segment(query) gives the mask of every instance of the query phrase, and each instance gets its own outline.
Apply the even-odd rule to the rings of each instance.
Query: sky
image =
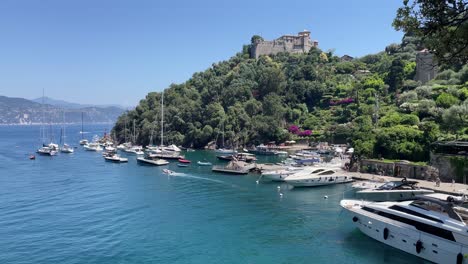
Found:
[[[319,47],[323,50],[333,50],[339,56],[346,54],[357,57],[381,51],[389,44],[401,42],[402,33],[394,30],[391,24],[402,1],[374,0],[344,0],[326,1],[306,0],[270,1],[240,0],[233,1],[213,0],[189,1],[175,0],[167,1],[139,0],[129,1],[109,0],[77,0],[73,1],[53,0],[1,0],[0,5],[0,95],[33,99],[42,96],[43,88],[47,97],[78,103],[95,104],[116,104],[133,107],[150,92],[163,90],[173,83],[181,83],[189,79],[195,72],[204,71],[214,63],[228,59],[241,50],[243,45],[249,44],[252,35],[260,35],[267,40],[272,40],[286,34],[294,34],[305,29],[311,31],[311,39],[319,41]]]

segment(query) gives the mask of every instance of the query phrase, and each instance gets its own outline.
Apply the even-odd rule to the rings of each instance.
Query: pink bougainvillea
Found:
[[[311,130],[302,130],[296,125],[291,125],[290,127],[289,125],[288,131],[291,133],[302,137],[309,136],[313,133],[312,132]]]
[[[299,131],[300,130],[298,126],[294,125],[289,126],[289,130],[288,128],[289,132],[290,132],[294,134],[297,134]]]

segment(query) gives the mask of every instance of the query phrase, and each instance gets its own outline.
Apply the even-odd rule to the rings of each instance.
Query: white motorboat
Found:
[[[89,143],[85,145],[84,144],[84,149],[88,151],[100,151],[104,150],[102,148],[99,144],[100,143],[92,142],[94,143]]]
[[[151,165],[160,166],[169,164],[169,162],[163,159],[155,159],[148,157],[138,157],[137,160],[139,163]]]
[[[127,153],[138,155],[144,155],[143,148],[140,146],[132,146],[132,147],[124,149],[123,151]]]
[[[401,181],[391,181],[384,184],[378,187],[370,189],[366,189],[356,192],[356,198],[365,200],[374,201],[399,201],[410,200],[415,199],[415,196],[420,195],[432,193],[434,191],[426,189],[422,189],[417,186],[418,181],[407,181],[406,178]]]
[[[62,148],[60,148],[60,151],[64,153],[74,153],[74,151],[73,147],[69,146],[68,144],[64,144]]]
[[[316,168],[313,170],[305,170],[291,175],[285,178],[285,182],[295,187],[310,187],[327,185],[352,182],[353,180],[351,176],[347,175],[346,171],[340,169],[336,169],[324,167],[320,168]]]
[[[127,142],[123,143],[117,146],[117,149],[120,150],[124,150],[128,148],[131,148],[132,144],[130,142]]]
[[[275,181],[279,181],[281,182],[285,180],[285,178],[300,171],[304,170],[304,168],[300,167],[288,167],[286,168],[277,170],[265,171],[261,173],[261,179],[264,180]]]
[[[380,242],[427,260],[438,263],[466,263],[465,256],[468,256],[468,229],[466,221],[468,217],[468,210],[457,205],[457,199],[447,195],[439,194],[417,195],[417,200],[400,202],[372,202],[356,200],[344,200],[340,201],[341,206],[351,214],[352,221],[363,233]]]
[[[115,154],[112,154],[104,156],[105,160],[108,161],[117,163],[121,163],[128,162],[128,158],[124,158],[119,156],[120,155]]]
[[[104,147],[105,150],[109,152],[115,152],[116,150],[116,148],[112,146],[107,145],[107,146]]]
[[[90,142],[86,139],[83,139],[79,141],[80,146],[81,145],[85,145],[89,143]]]
[[[225,154],[236,154],[237,152],[236,150],[232,149],[218,148],[220,149],[216,149],[215,151],[216,153]]]

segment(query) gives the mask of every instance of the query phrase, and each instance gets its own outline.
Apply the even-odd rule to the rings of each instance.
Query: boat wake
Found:
[[[203,180],[218,183],[223,184],[227,184],[229,183],[219,180],[202,177],[195,176],[184,173],[172,172],[174,173],[169,174],[169,176],[174,177],[179,177],[195,179],[199,180]]]

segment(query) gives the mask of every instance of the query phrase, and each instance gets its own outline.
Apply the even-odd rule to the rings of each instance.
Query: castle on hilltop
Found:
[[[313,47],[318,47],[318,41],[310,41],[310,31],[305,30],[297,34],[299,35],[284,35],[277,39],[272,41],[267,41],[260,39],[256,39],[254,43],[252,43],[250,53],[251,58],[257,58],[261,55],[265,55],[276,54],[280,52],[301,53],[307,53]]]

